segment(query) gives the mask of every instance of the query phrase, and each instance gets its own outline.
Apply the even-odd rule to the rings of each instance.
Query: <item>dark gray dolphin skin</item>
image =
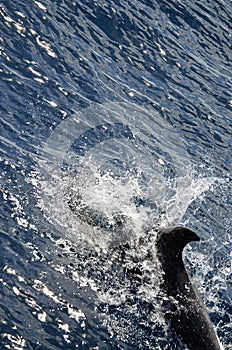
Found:
[[[185,268],[182,258],[182,252],[184,247],[190,242],[200,240],[197,234],[188,228],[180,227],[163,229],[158,232],[157,243],[157,254],[163,270],[163,283],[161,288],[167,297],[163,303],[164,311],[164,317],[169,320],[173,329],[180,338],[187,346],[189,350],[221,350],[223,349],[218,339],[206,309],[201,299],[191,281],[188,273]]]

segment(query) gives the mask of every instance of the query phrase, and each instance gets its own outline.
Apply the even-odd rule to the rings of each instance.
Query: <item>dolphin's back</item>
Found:
[[[176,333],[188,347],[189,350],[223,350],[220,344],[206,309],[201,299],[192,283],[183,263],[182,256],[182,251],[186,244],[192,241],[199,241],[199,237],[192,230],[181,227],[169,228],[171,229],[162,230],[158,233],[157,244],[157,251],[163,272],[163,281],[162,288],[167,297],[167,301],[164,306],[164,311],[165,318],[169,320]]]

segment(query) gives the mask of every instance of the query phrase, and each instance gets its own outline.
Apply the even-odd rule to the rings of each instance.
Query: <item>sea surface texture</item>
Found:
[[[186,348],[164,319],[162,304],[162,275],[156,253],[156,228],[180,225],[193,229],[201,238],[200,242],[189,244],[184,251],[184,263],[206,306],[215,329],[225,350],[232,350],[232,271],[231,267],[232,227],[232,18],[232,2],[228,0],[146,0],[39,0],[1,0],[0,5],[0,220],[0,349],[27,349],[50,350],[67,349],[96,350],[180,350]]]

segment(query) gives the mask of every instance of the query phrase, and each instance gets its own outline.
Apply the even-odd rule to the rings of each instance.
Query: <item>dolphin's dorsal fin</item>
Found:
[[[165,229],[159,229],[157,237],[157,254],[161,264],[163,272],[163,278],[160,285],[162,293],[162,307],[164,311],[164,317],[171,322],[172,327],[178,335],[187,346],[189,350],[223,350],[220,344],[209,317],[206,309],[201,299],[192,283],[189,275],[185,268],[182,258],[182,252],[184,247],[190,242],[200,240],[197,234],[190,229],[182,227],[172,227]]]
[[[159,255],[163,261],[167,259],[169,260],[178,259],[179,261],[182,260],[182,252],[185,246],[189,243],[193,241],[199,241],[200,239],[198,235],[195,232],[188,228],[179,226],[177,227],[173,227],[161,229],[159,230],[157,240],[157,251]]]

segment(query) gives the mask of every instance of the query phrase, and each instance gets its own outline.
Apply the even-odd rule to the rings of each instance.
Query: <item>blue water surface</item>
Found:
[[[116,246],[119,240],[128,240],[152,226],[181,224],[194,228],[201,238],[201,242],[188,247],[185,254],[185,263],[206,306],[221,342],[226,350],[232,349],[231,335],[232,313],[231,257],[232,229],[231,175],[232,165],[232,71],[231,60],[232,6],[230,0],[182,1],[53,0],[3,0],[0,4],[0,59],[1,91],[0,114],[1,121],[0,150],[1,173],[0,178],[1,209],[0,243],[0,349],[184,349],[185,347],[164,321],[157,310],[147,311],[147,297],[156,299],[149,284],[142,287],[130,285],[112,254],[112,246]],[[142,259],[143,251],[136,250],[137,259]],[[129,222],[122,233],[125,222]]]

